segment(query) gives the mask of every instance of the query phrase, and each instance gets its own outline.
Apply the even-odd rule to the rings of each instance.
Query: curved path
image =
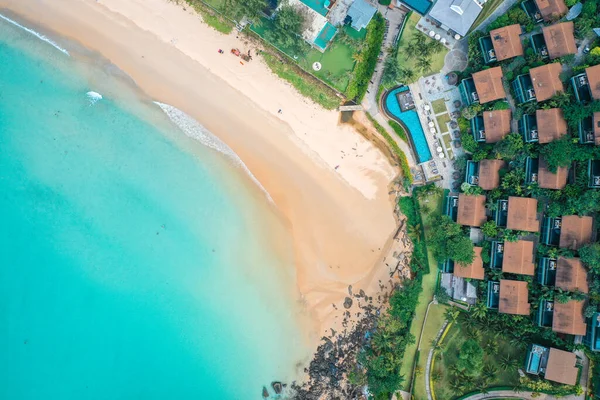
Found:
[[[425,383],[428,400],[433,400],[432,390],[431,385],[431,368],[436,346],[432,346],[429,352],[426,366],[425,377]],[[435,345],[437,345],[443,333],[448,325],[448,320],[446,320],[441,328],[437,334],[435,340]]]
[[[497,391],[491,391],[487,394],[479,393],[465,398],[462,400],[472,400],[508,398],[513,399],[519,399],[546,400],[557,399],[559,398],[550,395],[544,394],[538,394],[534,397],[534,392],[516,392],[509,390],[499,390]],[[582,399],[583,396],[570,395],[565,397],[560,397],[561,400],[571,400]]]

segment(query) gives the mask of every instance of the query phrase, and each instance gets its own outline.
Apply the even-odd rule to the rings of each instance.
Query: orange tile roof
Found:
[[[534,243],[530,241],[520,240],[514,242],[504,242],[504,255],[502,265],[502,271],[508,273],[527,275],[533,276],[535,272],[534,257]]]
[[[543,18],[548,21],[549,20],[557,19],[561,17],[567,13],[568,9],[564,1],[565,0],[534,0]]]
[[[538,102],[548,100],[558,93],[564,91],[564,87],[560,78],[560,74],[562,71],[562,67],[560,63],[552,63],[530,69],[530,76],[533,84],[533,88]]]
[[[478,185],[484,190],[491,190],[499,186],[500,180],[499,171],[507,165],[503,160],[492,160],[486,159],[479,162],[479,180]]]
[[[481,104],[500,99],[506,98],[506,94],[503,86],[502,79],[503,76],[501,66],[492,68],[477,72],[472,75],[476,90]]]
[[[566,186],[568,174],[568,169],[565,167],[558,167],[556,173],[553,173],[548,170],[548,166],[546,160],[540,157],[538,167],[538,183],[539,187],[546,189],[562,189]]]
[[[518,56],[522,56],[524,53],[523,46],[519,35],[523,32],[519,24],[515,24],[496,29],[490,31],[490,35],[497,60],[500,61]]]
[[[567,303],[554,302],[553,323],[552,330],[561,333],[575,335],[585,335],[587,325],[583,313],[584,305],[584,301],[569,300]]]
[[[589,84],[590,89],[593,99],[600,100],[600,64],[598,65],[586,68],[586,73]]]
[[[499,306],[499,312],[502,313],[520,315],[530,315],[530,305],[528,301],[528,286],[527,282],[501,279],[500,281]]]
[[[485,272],[483,266],[483,262],[481,257],[482,247],[474,247],[475,256],[473,261],[470,265],[464,266],[457,263],[454,268],[453,274],[457,277],[468,278],[472,279],[483,280]]]
[[[578,369],[576,365],[577,361],[577,357],[573,352],[569,352],[553,348],[550,348],[549,355],[544,375],[545,379],[568,385],[574,385],[577,383]]]
[[[508,134],[511,132],[511,110],[495,110],[491,111],[487,111],[483,112],[483,119],[486,143],[495,143],[503,139]]]
[[[568,55],[577,53],[577,48],[574,35],[574,26],[573,22],[564,22],[541,28],[542,31],[550,59],[554,59]]]
[[[539,232],[540,226],[540,222],[537,216],[537,200],[532,198],[516,197],[511,196],[508,200],[508,205],[507,228],[514,230],[532,232]]]
[[[536,117],[539,143],[544,144],[549,143],[567,134],[567,123],[564,117],[562,110],[558,108],[554,108],[550,109],[540,109],[536,111]]]
[[[593,230],[593,218],[588,216],[581,217],[576,215],[570,215],[568,216],[563,216],[562,219],[560,236],[559,247],[577,250],[587,244],[591,243]]]
[[[458,201],[458,209],[457,222],[462,225],[479,227],[487,221],[485,206],[486,196],[482,195],[477,195],[471,196],[460,193]]]
[[[558,259],[556,273],[556,279],[555,286],[564,290],[572,292],[577,291],[584,293],[588,293],[589,291],[587,270],[585,268],[579,258],[571,258],[559,257]]]

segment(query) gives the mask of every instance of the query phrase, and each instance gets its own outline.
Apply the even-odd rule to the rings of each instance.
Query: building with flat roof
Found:
[[[502,279],[500,280],[499,301],[498,309],[500,313],[503,313],[517,315],[530,315],[530,305],[528,301],[528,286],[527,282]]]
[[[485,207],[486,195],[473,195],[471,196],[460,193],[458,200],[458,207],[457,224],[475,227],[480,227],[487,220]]]
[[[583,246],[592,242],[593,226],[593,218],[588,216],[581,217],[576,215],[571,215],[567,216],[563,216],[561,226],[559,247],[577,250]]]
[[[562,65],[559,63],[553,63],[530,69],[529,74],[531,78],[533,89],[535,93],[535,97],[538,102],[548,100],[558,93],[564,91],[564,87],[560,78],[560,74],[562,71]]]
[[[557,259],[549,257],[541,257],[538,263],[537,274],[537,279],[540,284],[546,286],[554,286],[556,279]]]
[[[523,47],[520,36],[522,33],[521,25],[515,24],[496,29],[490,31],[490,36],[494,51],[497,61],[501,61],[523,55],[524,53]]]
[[[483,280],[485,273],[483,266],[483,262],[481,257],[482,247],[474,247],[475,256],[473,262],[469,265],[462,265],[455,262],[453,273],[455,277]]]
[[[587,325],[586,334],[582,342],[587,345],[592,351],[600,351],[600,313],[596,311],[587,321]]]
[[[574,89],[577,100],[584,103],[594,100],[600,100],[600,65],[590,67],[586,68],[585,72],[577,75],[571,78],[571,83]]]
[[[596,189],[600,189],[600,160],[588,160],[588,187]]]
[[[506,94],[503,86],[502,79],[503,75],[501,67],[495,67],[489,69],[477,72],[472,74],[473,82],[475,86],[478,97],[481,104],[484,104],[492,101],[506,98]]]
[[[587,325],[583,314],[584,306],[584,301],[569,300],[567,303],[554,302],[554,308],[552,330],[559,333],[574,335],[585,335]]]
[[[535,272],[534,257],[535,259],[534,243],[530,241],[520,240],[514,242],[504,241],[504,251],[502,265],[502,271],[508,273],[533,276]]]
[[[571,292],[579,291],[583,293],[588,293],[589,291],[587,270],[586,270],[579,258],[571,258],[559,257],[558,260],[555,281],[555,287]]]
[[[577,48],[574,35],[574,25],[572,21],[554,24],[554,25],[543,27],[542,32],[549,58],[553,59],[577,53]]]
[[[433,6],[429,12],[428,16],[440,23],[442,28],[453,32],[461,36],[466,36],[472,25],[482,10],[483,4],[486,2],[482,0],[438,0]]]
[[[596,112],[591,116],[583,119],[579,121],[578,131],[579,135],[579,142],[582,144],[593,144],[600,147],[600,112]]]
[[[537,199],[511,196],[508,200],[507,220],[506,227],[513,230],[532,232],[539,232],[540,226],[540,221],[537,216]]]

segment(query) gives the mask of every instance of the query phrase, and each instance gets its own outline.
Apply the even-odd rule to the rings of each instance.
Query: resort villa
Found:
[[[591,243],[593,234],[593,218],[589,216],[584,216],[582,217],[574,215],[567,216],[563,216],[561,221],[559,245],[560,248],[565,248],[573,250],[577,250],[583,246]]]
[[[457,223],[461,225],[475,227],[480,227],[487,221],[485,205],[486,196],[482,195],[468,195],[460,193],[458,199],[458,206]]]
[[[479,43],[485,62],[489,63],[506,60],[512,58],[523,55],[524,51],[520,36],[522,33],[521,25],[515,24],[496,29],[490,31],[490,36],[485,36],[479,39]]]
[[[508,200],[499,200],[495,219],[498,226],[513,230],[531,232],[539,232],[540,226],[540,222],[537,216],[537,199],[532,198],[518,197],[511,196]]]
[[[560,74],[562,71],[562,65],[558,63],[553,63],[530,69],[528,74],[518,76],[512,83],[516,96],[517,102],[521,104],[532,100],[543,101],[549,100],[557,93],[564,91],[564,87],[560,78]]]
[[[574,335],[586,335],[586,322],[583,313],[585,301],[570,300],[565,303],[554,302],[554,309],[552,321],[552,330],[559,333]]]
[[[496,67],[474,73],[473,73],[471,78],[464,79],[459,86],[460,91],[463,101],[467,106],[477,102],[484,104],[492,101],[506,98],[506,94],[503,86],[502,79],[503,75],[501,67]]]
[[[438,0],[433,6],[429,12],[428,16],[439,24],[442,29],[446,30],[449,34],[457,39],[467,34],[482,10],[485,0]]]
[[[467,162],[465,181],[471,185],[479,186],[484,190],[491,190],[497,188],[500,182],[500,176],[499,171],[507,165],[503,160],[494,160],[486,159],[478,162],[469,160]]]
[[[579,258],[571,258],[559,257],[557,263],[557,267],[555,281],[555,285],[556,287],[566,291],[573,292],[578,291],[582,293],[589,293],[589,288],[587,280],[587,272]]]
[[[519,132],[527,143],[537,142],[541,144],[547,144],[567,134],[567,123],[564,118],[562,110],[557,108],[543,109],[536,110],[536,115],[523,115],[518,125]]]
[[[470,265],[465,265],[455,264],[453,272],[454,276],[460,278],[482,280],[484,279],[485,271],[483,266],[483,262],[481,257],[482,247],[474,247],[475,255],[473,261]]]
[[[542,374],[545,379],[559,383],[570,385],[576,385],[579,371],[577,365],[577,357],[574,353],[561,350],[554,348],[548,348],[535,344],[531,344],[528,350],[525,366],[525,372],[529,374],[538,375]]]
[[[576,54],[577,50],[574,34],[574,26],[573,22],[564,22],[542,28],[542,34],[532,35],[531,40],[532,46],[535,52],[541,55],[542,57],[551,59],[551,60],[571,54]]]
[[[519,240],[515,242],[511,242],[505,241],[503,247],[504,251],[502,265],[502,271],[506,273],[533,276],[535,272],[534,260],[535,256],[534,243],[531,241]]]
[[[528,316],[530,313],[530,305],[528,301],[528,284],[524,281],[517,281],[504,279],[500,279],[498,310],[501,313],[517,315],[524,315]]]
[[[474,138],[477,142],[496,143],[503,139],[508,134],[511,132],[511,110],[494,110],[492,111],[485,111],[481,116],[477,116],[471,120],[471,127]]]
[[[585,118],[579,122],[578,128],[579,136],[579,142],[582,144],[593,144],[597,146],[600,145],[600,112],[595,112],[592,116]]]
[[[568,12],[568,8],[563,0],[526,0],[525,2],[521,3],[523,8],[530,18],[532,18],[537,24],[544,21],[548,22],[558,20]]]
[[[600,65],[590,67],[586,68],[585,72],[577,75],[570,79],[574,89],[577,100],[584,103],[594,100],[600,100]]]
[[[537,183],[540,188],[557,190],[565,187],[567,182],[568,170],[566,167],[558,167],[556,173],[550,172],[546,161],[542,158],[537,159],[529,157],[526,160],[525,170],[526,174],[525,180],[527,184]]]

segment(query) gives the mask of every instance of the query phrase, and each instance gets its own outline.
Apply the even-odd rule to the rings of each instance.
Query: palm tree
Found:
[[[489,340],[486,344],[485,349],[487,353],[491,355],[495,355],[498,354],[499,348],[498,342],[494,340]]]
[[[477,302],[471,309],[470,311],[472,316],[477,319],[483,319],[487,314],[488,310],[487,305],[482,302]]]
[[[499,365],[504,371],[507,371],[516,368],[518,365],[518,361],[510,355],[506,355],[501,357],[500,356]]]
[[[492,364],[485,364],[482,373],[482,378],[487,379],[490,381],[494,379],[495,378],[498,371],[498,368]]]
[[[445,319],[451,323],[455,323],[458,319],[460,314],[459,310],[453,307],[448,307],[445,312]]]
[[[416,65],[423,73],[428,72],[431,68],[431,59],[430,59],[426,57],[419,57],[417,60]]]
[[[417,238],[420,234],[422,228],[421,224],[417,223],[415,223],[415,224],[407,226],[407,233],[411,239],[413,239]]]
[[[363,52],[359,51],[355,51],[357,52],[353,53],[352,58],[356,63],[360,63],[364,60],[364,56]]]

